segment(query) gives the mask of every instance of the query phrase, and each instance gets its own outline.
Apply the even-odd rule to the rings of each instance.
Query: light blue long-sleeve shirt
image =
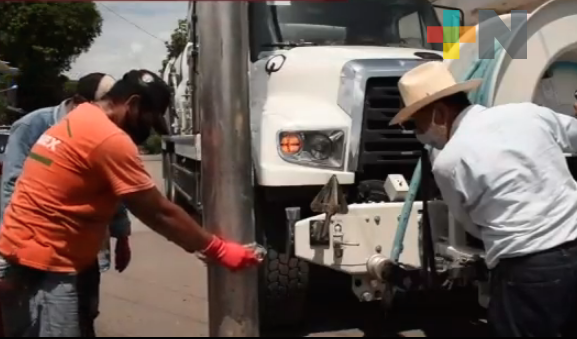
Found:
[[[455,218],[472,234],[479,234],[485,245],[487,266],[492,269],[503,259],[524,256],[553,248],[577,238],[577,183],[570,172],[564,153],[577,154],[577,119],[531,103],[517,103],[486,108],[475,104],[460,114],[453,126],[452,136],[447,144],[435,157],[433,167],[435,178],[444,200]]]
[[[70,111],[72,106],[70,101],[66,100],[57,106],[39,109],[28,114],[16,121],[11,127],[10,134],[5,150],[1,183],[0,208],[0,225],[3,220],[3,215],[5,210],[9,203],[14,190],[15,184],[22,171],[24,163],[32,147],[44,132],[55,124]],[[119,238],[129,236],[131,232],[131,224],[127,210],[121,203],[110,225],[110,237]],[[108,249],[103,249],[98,257],[101,271],[109,270],[110,266],[110,257]]]

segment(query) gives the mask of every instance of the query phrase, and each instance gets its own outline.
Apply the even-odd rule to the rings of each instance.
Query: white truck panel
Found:
[[[350,135],[351,117],[337,105],[342,67],[349,61],[363,59],[421,59],[413,54],[422,50],[403,48],[351,46],[323,46],[321,47],[302,47],[280,52],[287,58],[280,70],[269,75],[264,71],[265,60],[255,64],[251,72],[251,110],[253,146],[253,154],[259,185],[276,187],[283,186],[324,185],[334,173],[341,184],[352,184],[354,180],[354,173],[337,169],[333,170],[304,166],[287,162],[279,156],[277,145],[278,132],[289,130],[318,130],[331,128],[344,130],[347,138],[347,148]],[[345,159],[344,169],[348,159]]]
[[[389,256],[392,250],[400,214],[403,207],[403,202],[390,203],[356,204],[349,205],[349,212],[345,215],[338,214],[332,217],[330,226],[331,242],[329,247],[315,247],[310,245],[310,222],[315,221],[321,221],[325,220],[325,214],[319,215],[299,221],[295,227],[295,253],[298,257],[323,266],[352,274],[367,274],[367,262],[372,255],[379,253]],[[404,242],[404,250],[401,256],[401,262],[406,265],[417,267],[421,266],[419,251],[419,211],[423,205],[420,201],[414,203]],[[341,227],[344,243],[342,257],[335,256],[334,235],[337,227]]]
[[[286,60],[278,72],[268,74],[265,69],[267,60],[261,60],[253,64],[250,75],[251,87],[251,121],[253,158],[259,185],[272,187],[314,185],[323,185],[335,174],[341,184],[354,184],[354,173],[338,169],[328,169],[306,166],[285,161],[278,154],[278,132],[289,130],[319,130],[331,128],[344,130],[346,137],[345,156],[349,154],[348,149],[351,124],[351,117],[337,105],[342,67],[349,61],[363,59],[419,59],[414,52],[432,51],[406,48],[361,46],[315,46],[294,48],[290,50],[278,50],[273,57],[283,54]],[[186,56],[191,46],[189,42],[181,55],[170,62],[163,75],[166,81],[170,78],[177,81],[174,105],[179,120],[181,136],[187,135],[190,128],[190,107],[185,95],[189,76]],[[200,138],[196,135],[194,144],[180,143],[176,152],[181,155],[200,161]],[[173,65],[176,75],[171,77],[169,69]],[[345,158],[344,169],[349,159]]]

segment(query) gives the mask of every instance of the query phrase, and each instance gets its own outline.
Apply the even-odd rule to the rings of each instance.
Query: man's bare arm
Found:
[[[188,252],[194,252],[203,250],[207,248],[213,239],[213,235],[206,231],[192,218],[181,208],[168,200],[160,193],[156,187],[150,189],[134,193],[123,195],[122,199],[128,209],[132,213],[146,225],[156,232],[162,235]]]

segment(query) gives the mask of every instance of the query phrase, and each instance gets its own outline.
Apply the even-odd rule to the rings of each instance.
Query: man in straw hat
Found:
[[[400,93],[406,105],[391,122],[414,130],[419,141],[438,150],[432,170],[441,193],[452,214],[469,232],[483,240],[486,252],[486,262],[491,272],[491,299],[488,318],[497,336],[516,337],[555,337],[571,327],[577,304],[577,183],[570,173],[564,153],[577,153],[577,119],[531,103],[508,104],[489,108],[470,104],[466,93],[479,87],[481,80],[457,83],[443,62],[428,62],[406,73],[399,82]]]

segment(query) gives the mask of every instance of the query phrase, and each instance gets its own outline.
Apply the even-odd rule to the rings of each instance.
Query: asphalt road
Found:
[[[112,270],[103,274],[101,292],[101,313],[97,325],[99,336],[112,337],[176,337],[207,336],[207,320],[206,278],[205,267],[197,259],[153,232],[133,217],[133,234],[131,238],[132,252],[132,262],[125,272],[120,274]],[[161,161],[145,161],[147,169],[161,190],[163,186]]]
[[[207,279],[205,266],[195,258],[153,232],[133,217],[133,234],[131,238],[133,253],[131,265],[122,275],[112,270],[104,274],[101,290],[101,314],[97,323],[98,335],[105,337],[203,337],[208,335],[207,299],[206,294]],[[370,306],[354,304],[312,305],[307,310],[311,315],[308,324],[289,332],[270,334],[272,336],[360,337],[367,336],[386,336],[428,337],[446,336],[479,337],[487,335],[485,323],[469,315],[469,310],[455,306],[443,296],[420,295],[411,297],[393,317],[385,321],[381,314]],[[145,165],[162,191],[161,161],[157,160],[147,160]]]

